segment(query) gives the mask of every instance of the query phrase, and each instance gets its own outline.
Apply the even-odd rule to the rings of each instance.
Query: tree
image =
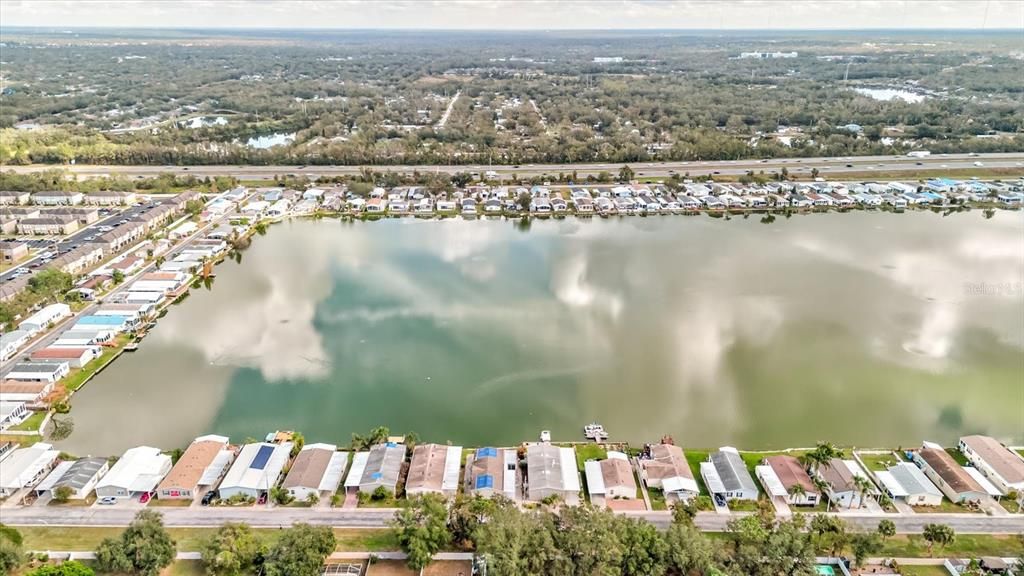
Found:
[[[63,440],[70,436],[74,429],[74,422],[71,416],[58,417],[54,416],[50,421],[50,430],[48,435],[48,439],[58,441]]]
[[[866,477],[858,475],[853,477],[853,482],[859,496],[860,507],[864,506],[864,499],[871,488],[872,484]]]
[[[390,434],[389,428],[382,426],[371,429],[369,434],[365,436],[355,433],[352,434],[352,449],[358,451],[363,451],[367,450],[374,445],[385,442]]]
[[[22,548],[22,535],[14,528],[0,524],[0,574],[10,574],[21,565],[24,559]]]
[[[805,497],[807,493],[805,488],[801,484],[797,483],[789,487],[788,493],[792,498],[797,499],[801,499]]]
[[[628,182],[633,180],[635,175],[634,171],[627,165],[623,165],[618,174],[618,181],[623,183]]]
[[[143,510],[138,513],[125,531],[117,538],[108,538],[101,542],[96,551],[97,565],[104,572],[132,572],[147,576],[156,576],[164,568],[172,563],[176,554],[176,546],[164,527],[160,513],[149,510]]]
[[[834,556],[839,555],[849,542],[850,538],[845,522],[840,518],[823,514],[817,514],[811,520],[809,531],[816,549]]]
[[[455,499],[450,509],[448,519],[448,529],[451,534],[453,543],[469,547],[475,542],[476,533],[480,525],[500,506],[509,506],[513,504],[504,497],[485,498],[479,495],[467,496],[460,494]]]
[[[698,508],[695,497],[690,499],[677,501],[671,508],[673,524],[693,524],[693,520],[698,512]]]
[[[883,542],[892,537],[896,534],[896,528],[894,522],[888,519],[884,519],[879,522],[876,531],[881,538]]]
[[[663,574],[666,570],[669,547],[661,533],[651,524],[645,520],[633,518],[616,517],[618,528],[618,538],[621,548],[620,574],[643,576],[653,576]]]
[[[292,437],[292,447],[290,453],[290,458],[295,458],[303,448],[305,443],[305,439],[303,434],[299,432],[295,432]]]
[[[561,553],[562,565],[558,567],[558,573],[577,576],[588,576],[594,574],[604,574],[619,566],[622,559],[622,550],[616,530],[616,517],[611,511],[587,505],[564,507],[555,519],[555,525],[552,537],[557,548]]]
[[[279,505],[286,505],[292,502],[295,498],[291,495],[290,491],[280,486],[276,486],[271,487],[269,496],[273,501]]]
[[[949,525],[935,523],[931,523],[924,526],[922,536],[927,543],[928,541],[929,553],[930,555],[933,548],[936,544],[941,549],[954,543],[956,538],[954,530]]]
[[[95,572],[87,566],[75,560],[69,560],[56,565],[46,565],[29,572],[27,576],[94,576]]]
[[[532,197],[530,193],[526,191],[522,191],[524,192],[520,192],[517,198],[517,203],[521,210],[525,211],[529,210],[532,201]]]
[[[219,528],[215,534],[200,546],[201,557],[207,572],[210,576],[239,576],[253,572],[253,568],[265,553],[264,547],[254,532],[248,525],[241,523],[226,523]]]
[[[880,536],[876,533],[856,533],[851,539],[851,547],[854,558],[855,566],[860,567],[869,556],[878,552],[882,549],[882,542]]]
[[[842,452],[831,443],[823,442],[819,442],[815,449],[803,455],[801,460],[813,470],[817,470],[820,467],[825,465],[833,459],[841,456]]]
[[[125,275],[121,270],[115,269],[112,274],[112,280],[115,285],[121,284],[125,279]]]
[[[820,173],[820,172],[818,168],[812,168],[810,173],[812,178],[817,179]]]
[[[28,283],[28,288],[34,293],[49,300],[56,300],[62,295],[73,288],[73,276],[56,268],[49,268],[30,276]]]
[[[830,511],[831,501],[830,497],[828,499],[827,493],[830,488],[829,484],[821,478],[816,476],[812,476],[812,481],[818,491],[822,495],[820,496],[826,500],[826,512]]]
[[[716,551],[713,542],[709,539],[692,524],[674,522],[668,529],[664,537],[668,550],[666,557],[666,564],[674,573],[686,575],[695,573],[702,574],[707,573],[714,563]]]
[[[336,540],[330,526],[313,526],[300,522],[285,531],[267,553],[264,569],[266,576],[319,576],[325,558],[335,550]]]
[[[554,521],[551,513],[531,511],[524,513],[514,506],[497,506],[484,522],[480,524],[475,536],[477,553],[485,564],[488,576],[520,576],[524,574],[549,574],[562,554],[553,539]]]
[[[391,525],[396,532],[401,549],[408,555],[407,564],[414,571],[422,570],[432,561],[433,555],[448,545],[451,540],[451,534],[447,528],[448,513],[444,498],[434,493],[415,497],[406,501],[393,520]]]
[[[116,573],[126,573],[134,571],[134,564],[127,554],[123,542],[116,538],[107,538],[100,542],[95,552],[96,564],[102,571]]]
[[[73,489],[69,486],[65,485],[61,485],[54,489],[53,492],[52,501],[59,503],[66,503],[70,498],[73,494]]]
[[[202,212],[205,206],[201,199],[188,200],[185,205],[185,209],[186,213],[192,216],[197,215]]]
[[[810,576],[814,574],[814,549],[808,534],[803,532],[804,524],[803,518],[798,516],[790,520],[767,522],[757,516],[752,515],[732,520],[727,524],[726,543],[728,545],[725,563],[729,573],[741,574],[745,576],[774,576],[780,574]]]
[[[316,505],[319,501],[319,495],[315,492],[310,492],[307,496],[306,501],[311,507]]]

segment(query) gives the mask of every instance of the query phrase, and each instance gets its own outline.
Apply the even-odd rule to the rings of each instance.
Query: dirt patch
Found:
[[[448,560],[444,561],[435,561],[423,570],[422,576],[470,576],[472,573],[472,562],[469,560]]]
[[[609,508],[614,511],[645,511],[646,507],[644,501],[640,499],[635,499],[631,500],[627,499],[621,499],[617,500],[611,499],[613,500],[606,500],[606,503]]]
[[[416,572],[410,569],[406,566],[405,561],[399,560],[378,560],[377,562],[370,565],[366,572],[366,576],[419,576]]]

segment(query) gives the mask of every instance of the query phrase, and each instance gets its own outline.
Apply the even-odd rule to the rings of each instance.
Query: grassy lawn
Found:
[[[652,509],[656,511],[659,510],[667,510],[667,505],[663,491],[658,488],[648,488],[648,493]]]
[[[604,448],[597,444],[587,444],[585,445],[578,445],[575,447],[576,461],[577,459],[578,470],[583,471],[584,469],[584,463],[588,460],[602,460],[607,458],[607,453]]]
[[[70,499],[62,504],[51,499],[47,504],[49,506],[78,507],[84,507],[91,506],[96,500],[95,492],[91,492],[85,499]]]
[[[119,335],[115,340],[115,346],[106,347],[99,357],[80,369],[72,369],[67,376],[63,379],[62,383],[66,390],[71,391],[77,390],[96,373],[104,367],[116,357],[130,341],[129,337],[125,335]]]
[[[1015,556],[1024,551],[1024,546],[1018,536],[974,535],[965,535],[957,534],[954,544],[943,549],[935,548],[933,552],[934,557],[957,556],[969,556],[974,557],[990,555],[1001,556]],[[902,535],[889,538],[884,545],[883,550],[875,555],[883,557],[929,557],[927,542],[919,535]]]
[[[700,463],[706,461],[710,452],[693,450],[684,452],[692,473],[698,485],[700,493],[707,494],[708,492],[700,472]]]
[[[757,501],[747,500],[731,500],[727,502],[729,510],[734,511],[756,511],[758,508]]]
[[[37,434],[29,435],[24,435],[0,434],[0,443],[7,442],[12,442],[21,446],[29,446],[42,440],[41,436]]]
[[[24,547],[29,550],[62,550],[85,551],[95,549],[102,540],[109,537],[117,537],[124,529],[120,527],[49,527],[33,526],[17,528],[24,538]],[[334,529],[338,551],[391,551],[399,548],[395,534],[390,529]],[[198,551],[202,543],[214,534],[216,528],[168,528],[168,532],[176,542],[179,551]],[[270,529],[255,528],[255,532],[269,544],[273,542],[282,531],[276,528]]]
[[[358,503],[358,508],[395,508],[399,507],[399,502],[392,496],[387,497],[387,498],[380,500],[367,499]]]
[[[191,560],[179,560],[163,571],[160,576],[207,576],[201,561]]]
[[[970,465],[966,458],[958,449],[954,448],[946,448],[946,452],[952,456],[957,463],[961,466],[965,466]]]
[[[973,510],[955,503],[943,497],[942,503],[938,506],[914,506],[912,507],[916,513],[982,513],[978,510]]]
[[[148,504],[149,507],[186,507],[191,506],[192,500],[186,499],[158,499],[152,499]]]
[[[876,471],[886,471],[889,466],[896,464],[901,461],[891,453],[877,454],[859,453],[858,455],[862,462],[869,470]]]
[[[948,571],[943,565],[927,565],[923,566],[904,566],[900,567],[900,572],[902,576],[950,576]]]
[[[335,529],[334,531],[337,542],[336,551],[369,551],[373,552],[398,550],[399,546],[395,532],[389,529]]]
[[[13,431],[37,431],[47,415],[47,411],[38,411],[32,413],[26,420],[19,424],[10,428]]]
[[[999,501],[1000,505],[1006,510],[1011,513],[1019,513],[1024,512],[1024,508],[1021,507],[1019,501],[1014,501],[1008,498],[1001,498]]]

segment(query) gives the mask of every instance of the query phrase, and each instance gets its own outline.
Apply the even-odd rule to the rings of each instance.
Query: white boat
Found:
[[[540,441],[543,442],[550,442],[551,440],[551,432],[548,430],[542,430],[540,434]]]
[[[596,423],[592,423],[584,426],[584,434],[587,439],[598,441],[602,441],[607,439],[608,435],[601,424]]]

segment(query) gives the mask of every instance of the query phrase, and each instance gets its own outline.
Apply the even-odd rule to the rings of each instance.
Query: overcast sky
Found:
[[[961,28],[1024,28],[1024,0],[746,0],[724,1],[692,0],[465,0],[459,1],[427,0],[0,0],[0,23],[5,26],[200,27],[471,29],[752,29]]]

